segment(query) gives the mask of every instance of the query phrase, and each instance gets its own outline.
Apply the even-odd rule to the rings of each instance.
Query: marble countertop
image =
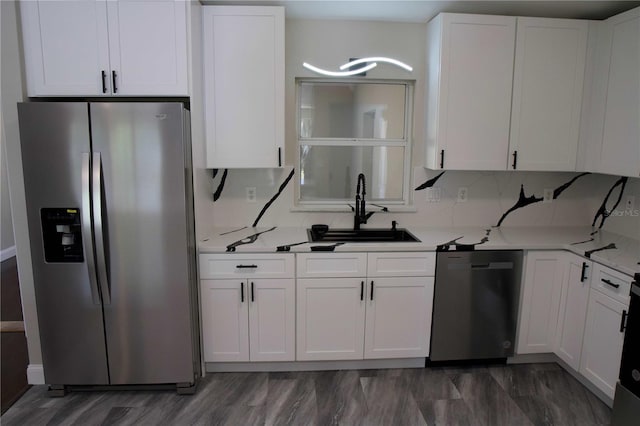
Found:
[[[542,250],[565,249],[629,275],[640,272],[640,240],[601,230],[594,233],[594,229],[590,227],[454,227],[448,228],[406,227],[421,242],[365,243],[346,243],[335,247],[335,252],[372,251],[430,251],[446,248],[453,250],[460,246],[473,246],[477,250],[496,250],[511,249]],[[311,246],[332,245],[324,243],[309,243],[306,228],[292,227],[256,228],[246,227],[241,229],[221,228],[215,229],[213,235],[198,242],[199,253],[217,253],[232,252],[257,253],[278,252],[278,247],[288,246],[290,252],[311,252]]]

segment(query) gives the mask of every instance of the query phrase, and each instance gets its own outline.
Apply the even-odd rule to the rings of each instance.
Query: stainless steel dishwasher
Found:
[[[438,252],[437,257],[430,359],[432,361],[464,360],[505,358],[514,354],[514,350],[522,268],[522,251],[506,250],[500,251]]]

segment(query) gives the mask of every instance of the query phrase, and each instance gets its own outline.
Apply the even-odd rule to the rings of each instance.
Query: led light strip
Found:
[[[351,76],[359,74],[365,72],[374,68],[377,66],[377,63],[371,63],[360,68],[354,70],[346,71],[330,71],[319,68],[305,62],[303,65],[306,68],[317,73],[329,76],[339,77],[346,76]]]
[[[340,71],[331,71],[319,68],[308,63],[304,62],[303,65],[306,68],[319,74],[336,77],[351,76],[359,74],[375,68],[378,62],[383,62],[393,64],[410,72],[414,71],[412,67],[396,59],[384,57],[369,57],[365,58],[360,58],[344,64],[339,67]],[[355,70],[343,71],[346,69],[359,64],[367,64]]]
[[[402,68],[410,72],[414,71],[412,67],[398,60],[392,58],[382,57],[369,57],[357,59],[347,63],[340,66],[340,69],[343,70],[352,66],[368,62],[383,62],[392,64]]]

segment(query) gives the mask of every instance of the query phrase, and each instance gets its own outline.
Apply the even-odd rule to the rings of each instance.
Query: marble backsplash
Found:
[[[412,179],[413,212],[382,212],[374,214],[369,221],[369,227],[388,227],[394,219],[402,226],[504,226],[582,226],[595,224],[598,228],[604,216],[603,229],[640,239],[640,179],[597,174],[558,172],[501,172],[433,171],[416,166]],[[320,212],[294,211],[295,176],[291,167],[280,169],[240,169],[218,170],[210,180],[211,217],[196,219],[210,221],[207,225],[216,227],[271,226],[308,226],[315,223],[323,223],[335,227],[349,227],[353,225],[353,214],[346,212]],[[429,187],[439,188],[440,200],[434,203],[426,199]],[[246,202],[246,187],[256,187],[256,202]],[[555,191],[552,203],[544,203],[542,199],[545,188]],[[468,199],[464,202],[456,201],[460,186],[468,189]],[[635,204],[632,210],[625,210],[625,201],[629,195],[635,196]]]

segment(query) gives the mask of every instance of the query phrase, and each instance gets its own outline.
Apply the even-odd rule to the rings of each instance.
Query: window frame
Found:
[[[318,146],[369,147],[384,146],[395,147],[399,146],[404,148],[403,171],[403,183],[402,200],[392,201],[375,201],[393,211],[413,211],[413,194],[410,190],[411,174],[411,165],[413,138],[413,120],[415,80],[350,78],[321,78],[295,77],[295,102],[296,152],[295,165],[296,169],[294,211],[352,211],[348,204],[353,205],[354,200],[344,199],[302,200],[300,180],[301,169],[300,160],[301,149],[303,145]],[[375,84],[390,84],[404,86],[405,93],[404,138],[395,139],[353,138],[301,137],[301,85],[305,83],[356,84],[360,83]],[[368,175],[366,179],[372,179]],[[354,189],[356,184],[354,180]]]

